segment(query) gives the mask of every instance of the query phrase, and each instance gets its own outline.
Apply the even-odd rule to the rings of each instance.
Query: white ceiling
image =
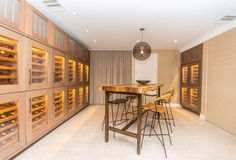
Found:
[[[49,12],[45,7],[41,5],[40,0],[28,0],[37,8],[49,16],[50,16],[62,26],[68,29],[75,36],[79,39],[90,49],[132,49],[138,39],[139,41],[141,36],[139,29],[141,27],[145,27],[144,40],[150,44],[152,48],[159,49],[181,49],[204,36],[220,29],[221,28],[235,22],[223,23],[217,23],[215,22],[226,15],[236,15],[236,0],[57,0],[66,10],[66,12],[58,13]],[[72,15],[72,12],[76,12],[76,16]],[[178,40],[178,43],[174,43],[174,40]]]

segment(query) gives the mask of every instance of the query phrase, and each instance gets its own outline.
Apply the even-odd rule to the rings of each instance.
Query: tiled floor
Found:
[[[101,126],[104,114],[104,106],[91,106],[86,109],[75,116],[70,120],[62,125],[15,158],[15,160],[95,160],[165,160],[163,149],[156,137],[145,138],[141,154],[139,157],[136,153],[136,143],[135,139],[116,134],[116,138],[114,139],[111,134],[109,143],[104,143],[104,135],[101,130]],[[181,108],[173,109],[176,119],[176,126],[172,135],[173,146],[170,146],[166,137],[168,160],[236,160],[236,137],[222,130],[207,122],[200,120],[198,116]]]

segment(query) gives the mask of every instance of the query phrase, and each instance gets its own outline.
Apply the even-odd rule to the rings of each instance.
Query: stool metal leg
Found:
[[[148,116],[149,111],[147,111],[146,119],[145,120],[144,129],[141,142],[141,149],[142,147],[142,146],[145,134],[145,130],[147,126],[147,122]]]
[[[166,117],[167,118],[165,113],[162,114],[164,114],[164,118],[166,125],[169,138],[170,142],[171,146],[172,144],[172,142],[169,129],[167,121]]]
[[[161,125],[160,120],[159,118],[158,121],[160,132],[160,136],[161,134],[163,149],[164,147],[165,157],[167,158],[166,148],[165,147],[165,143],[164,139]]]
[[[173,124],[175,128],[175,124],[174,117],[172,111],[172,109],[170,105],[170,104],[169,102],[169,107],[171,115],[171,116],[173,123]]]

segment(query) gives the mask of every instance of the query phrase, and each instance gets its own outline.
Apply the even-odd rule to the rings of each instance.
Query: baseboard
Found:
[[[205,121],[206,120],[206,116],[202,113],[201,112],[199,119],[200,117],[200,119]]]
[[[171,103],[170,106],[173,107],[183,107],[178,103]]]

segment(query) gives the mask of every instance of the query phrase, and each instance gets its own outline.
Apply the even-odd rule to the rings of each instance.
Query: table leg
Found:
[[[140,94],[138,94],[138,101],[137,112],[138,116],[137,114],[138,118],[137,123],[137,154],[140,155],[141,147],[141,127],[142,111],[142,107],[141,109],[142,105],[142,95]]]
[[[108,128],[109,122],[109,102],[108,104],[109,98],[109,93],[107,92],[105,92],[105,142],[108,142],[109,140],[109,132]]]
[[[158,89],[158,97],[160,97],[160,86]]]

